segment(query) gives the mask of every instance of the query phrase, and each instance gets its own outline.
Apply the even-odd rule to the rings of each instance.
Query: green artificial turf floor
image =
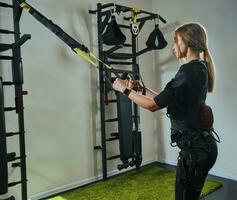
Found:
[[[133,171],[117,176],[110,178],[106,181],[102,181],[65,193],[64,194],[50,199],[51,200],[174,200],[174,192],[175,172],[167,169],[156,166],[152,166],[152,167],[141,169],[137,171]],[[206,180],[201,196],[203,197],[217,189],[223,185],[221,183],[213,180]]]

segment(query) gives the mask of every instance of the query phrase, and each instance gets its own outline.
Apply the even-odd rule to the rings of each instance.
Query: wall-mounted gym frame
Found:
[[[158,24],[156,24],[156,30],[153,31],[147,42],[147,48],[139,51],[137,49],[137,39],[141,30],[148,20],[159,20],[166,24],[166,22],[160,15],[134,8],[124,6],[112,3],[102,5],[98,2],[96,10],[90,10],[89,14],[97,14],[98,46],[99,59],[110,65],[131,66],[131,70],[129,71],[120,66],[119,70],[105,68],[101,62],[99,65],[100,101],[101,117],[101,145],[96,145],[94,148],[102,151],[102,157],[103,179],[105,180],[108,174],[107,169],[107,161],[119,158],[123,162],[117,166],[119,170],[135,165],[137,170],[142,162],[141,133],[139,126],[140,121],[139,110],[136,104],[132,103],[127,97],[120,93],[116,92],[116,99],[108,99],[107,93],[111,90],[111,83],[115,77],[113,75],[128,73],[133,74],[134,79],[139,80],[140,78],[139,65],[137,61],[137,57],[151,50],[164,48],[167,44],[162,34],[158,29]],[[108,142],[118,140],[120,154],[108,158],[106,144]],[[117,118],[107,119],[104,107],[110,103],[117,103]],[[112,122],[117,122],[118,126],[118,132],[114,133],[110,133],[111,137],[106,139],[106,126]],[[115,14],[120,14],[123,13],[130,13],[131,16],[124,17],[124,21],[130,25],[118,24],[115,20]],[[124,37],[121,33],[120,29],[131,30],[130,43],[125,43]],[[131,48],[131,53],[117,53],[116,51],[123,48]],[[157,37],[159,45],[155,45],[156,36]],[[151,39],[153,43],[150,46]]]
[[[115,94],[116,99],[109,100],[107,94],[112,90],[111,83],[116,77],[125,78],[128,74],[136,80],[141,80],[141,76],[139,70],[139,65],[137,61],[137,57],[151,50],[164,48],[167,44],[163,36],[156,23],[155,28],[146,42],[147,48],[137,51],[137,39],[140,31],[148,20],[158,20],[167,23],[160,15],[138,9],[115,4],[97,4],[97,9],[88,11],[91,14],[97,14],[98,42],[98,49],[99,59],[85,46],[79,43],[66,33],[57,25],[37,11],[23,0],[12,0],[12,5],[0,2],[0,7],[13,10],[13,18],[14,30],[0,29],[0,34],[9,34],[14,35],[14,43],[10,44],[0,43],[0,52],[12,50],[12,56],[0,55],[0,61],[11,61],[12,71],[12,81],[4,81],[0,76],[0,174],[0,196],[6,196],[8,192],[8,188],[16,185],[21,184],[22,200],[27,200],[27,187],[26,164],[25,141],[23,95],[28,94],[23,89],[23,68],[21,54],[21,47],[26,41],[30,39],[30,35],[26,34],[20,37],[20,20],[23,8],[27,10],[36,19],[49,29],[69,46],[71,47],[73,51],[84,58],[94,66],[97,66],[95,60],[99,61],[100,100],[101,116],[101,132],[102,144],[94,147],[94,149],[102,149],[103,180],[107,179],[107,161],[119,158],[123,162],[117,166],[119,170],[126,168],[130,166],[136,166],[137,170],[142,162],[141,133],[139,126],[140,121],[139,110],[136,104],[132,103],[126,96],[117,92]],[[6,132],[5,112],[15,111],[18,117],[18,132]],[[4,87],[11,86],[13,85],[15,89],[15,107],[4,107]],[[10,183],[8,181],[8,162],[12,162],[11,167],[20,167],[21,180]],[[7,138],[13,136],[19,136],[19,156],[14,152],[8,153],[7,148]],[[120,154],[111,157],[107,157],[106,146],[106,142],[119,140],[119,150]],[[118,118],[106,119],[105,106],[111,103],[116,103]],[[118,25],[116,31],[119,31],[121,38],[115,34],[110,45],[111,40],[106,42],[105,33],[112,24]],[[111,138],[106,138],[105,125],[117,121],[118,129],[117,133],[111,133]],[[130,25],[116,24],[115,15],[122,13],[131,13],[130,17],[124,17],[125,21],[129,22]],[[131,30],[131,43],[125,43],[125,38],[119,28]],[[131,66],[130,70],[112,68],[111,65]],[[131,53],[117,53],[116,51],[123,48],[131,48]],[[14,200],[15,196],[8,196],[5,200]],[[104,47],[106,43],[112,47],[106,50]],[[158,44],[156,46],[156,36],[158,40]]]

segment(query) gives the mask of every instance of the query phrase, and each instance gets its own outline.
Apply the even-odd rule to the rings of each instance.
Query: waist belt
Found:
[[[191,128],[187,120],[178,120],[170,119],[171,123],[171,129],[174,130],[184,130],[182,131],[187,130],[191,130]]]
[[[190,131],[183,130],[185,131],[179,130],[172,130],[171,133],[171,143],[170,143],[172,147],[178,146],[181,150],[194,149],[202,149],[208,151],[209,151],[209,146],[210,142],[216,140],[212,132],[213,131],[202,131],[200,130]]]
[[[176,133],[178,132],[182,133],[183,132],[189,132],[188,135],[193,134],[195,132],[197,132],[197,134],[202,135],[205,137],[208,136],[212,136],[212,137],[216,142],[220,143],[220,139],[218,135],[214,129],[215,128],[208,129],[195,127],[191,126],[187,120],[180,120],[170,119],[171,121],[171,144],[177,141],[173,141],[178,139],[178,138]],[[173,146],[172,144],[171,146]]]

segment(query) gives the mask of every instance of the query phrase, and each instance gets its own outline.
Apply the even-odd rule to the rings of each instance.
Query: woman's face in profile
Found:
[[[187,48],[188,50],[187,46],[180,35],[178,34],[180,33],[174,33],[174,42],[173,40],[174,44],[172,50],[177,59],[185,58],[187,54]]]

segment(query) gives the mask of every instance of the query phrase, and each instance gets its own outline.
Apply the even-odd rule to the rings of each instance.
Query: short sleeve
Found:
[[[187,83],[188,79],[188,77],[187,72],[183,71],[181,71],[177,73],[171,86],[173,88],[177,88],[181,87]]]
[[[187,72],[186,72],[181,68],[175,76],[170,82],[169,81],[163,91],[158,94],[158,95],[154,97],[154,100],[159,107],[162,108],[166,107],[175,97],[176,91],[185,86],[188,81],[188,76]]]
[[[163,108],[167,106],[172,100],[174,97],[174,92],[172,88],[169,86],[172,84],[173,78],[166,86],[162,92],[161,92],[156,96],[154,98],[155,103],[161,108]]]

